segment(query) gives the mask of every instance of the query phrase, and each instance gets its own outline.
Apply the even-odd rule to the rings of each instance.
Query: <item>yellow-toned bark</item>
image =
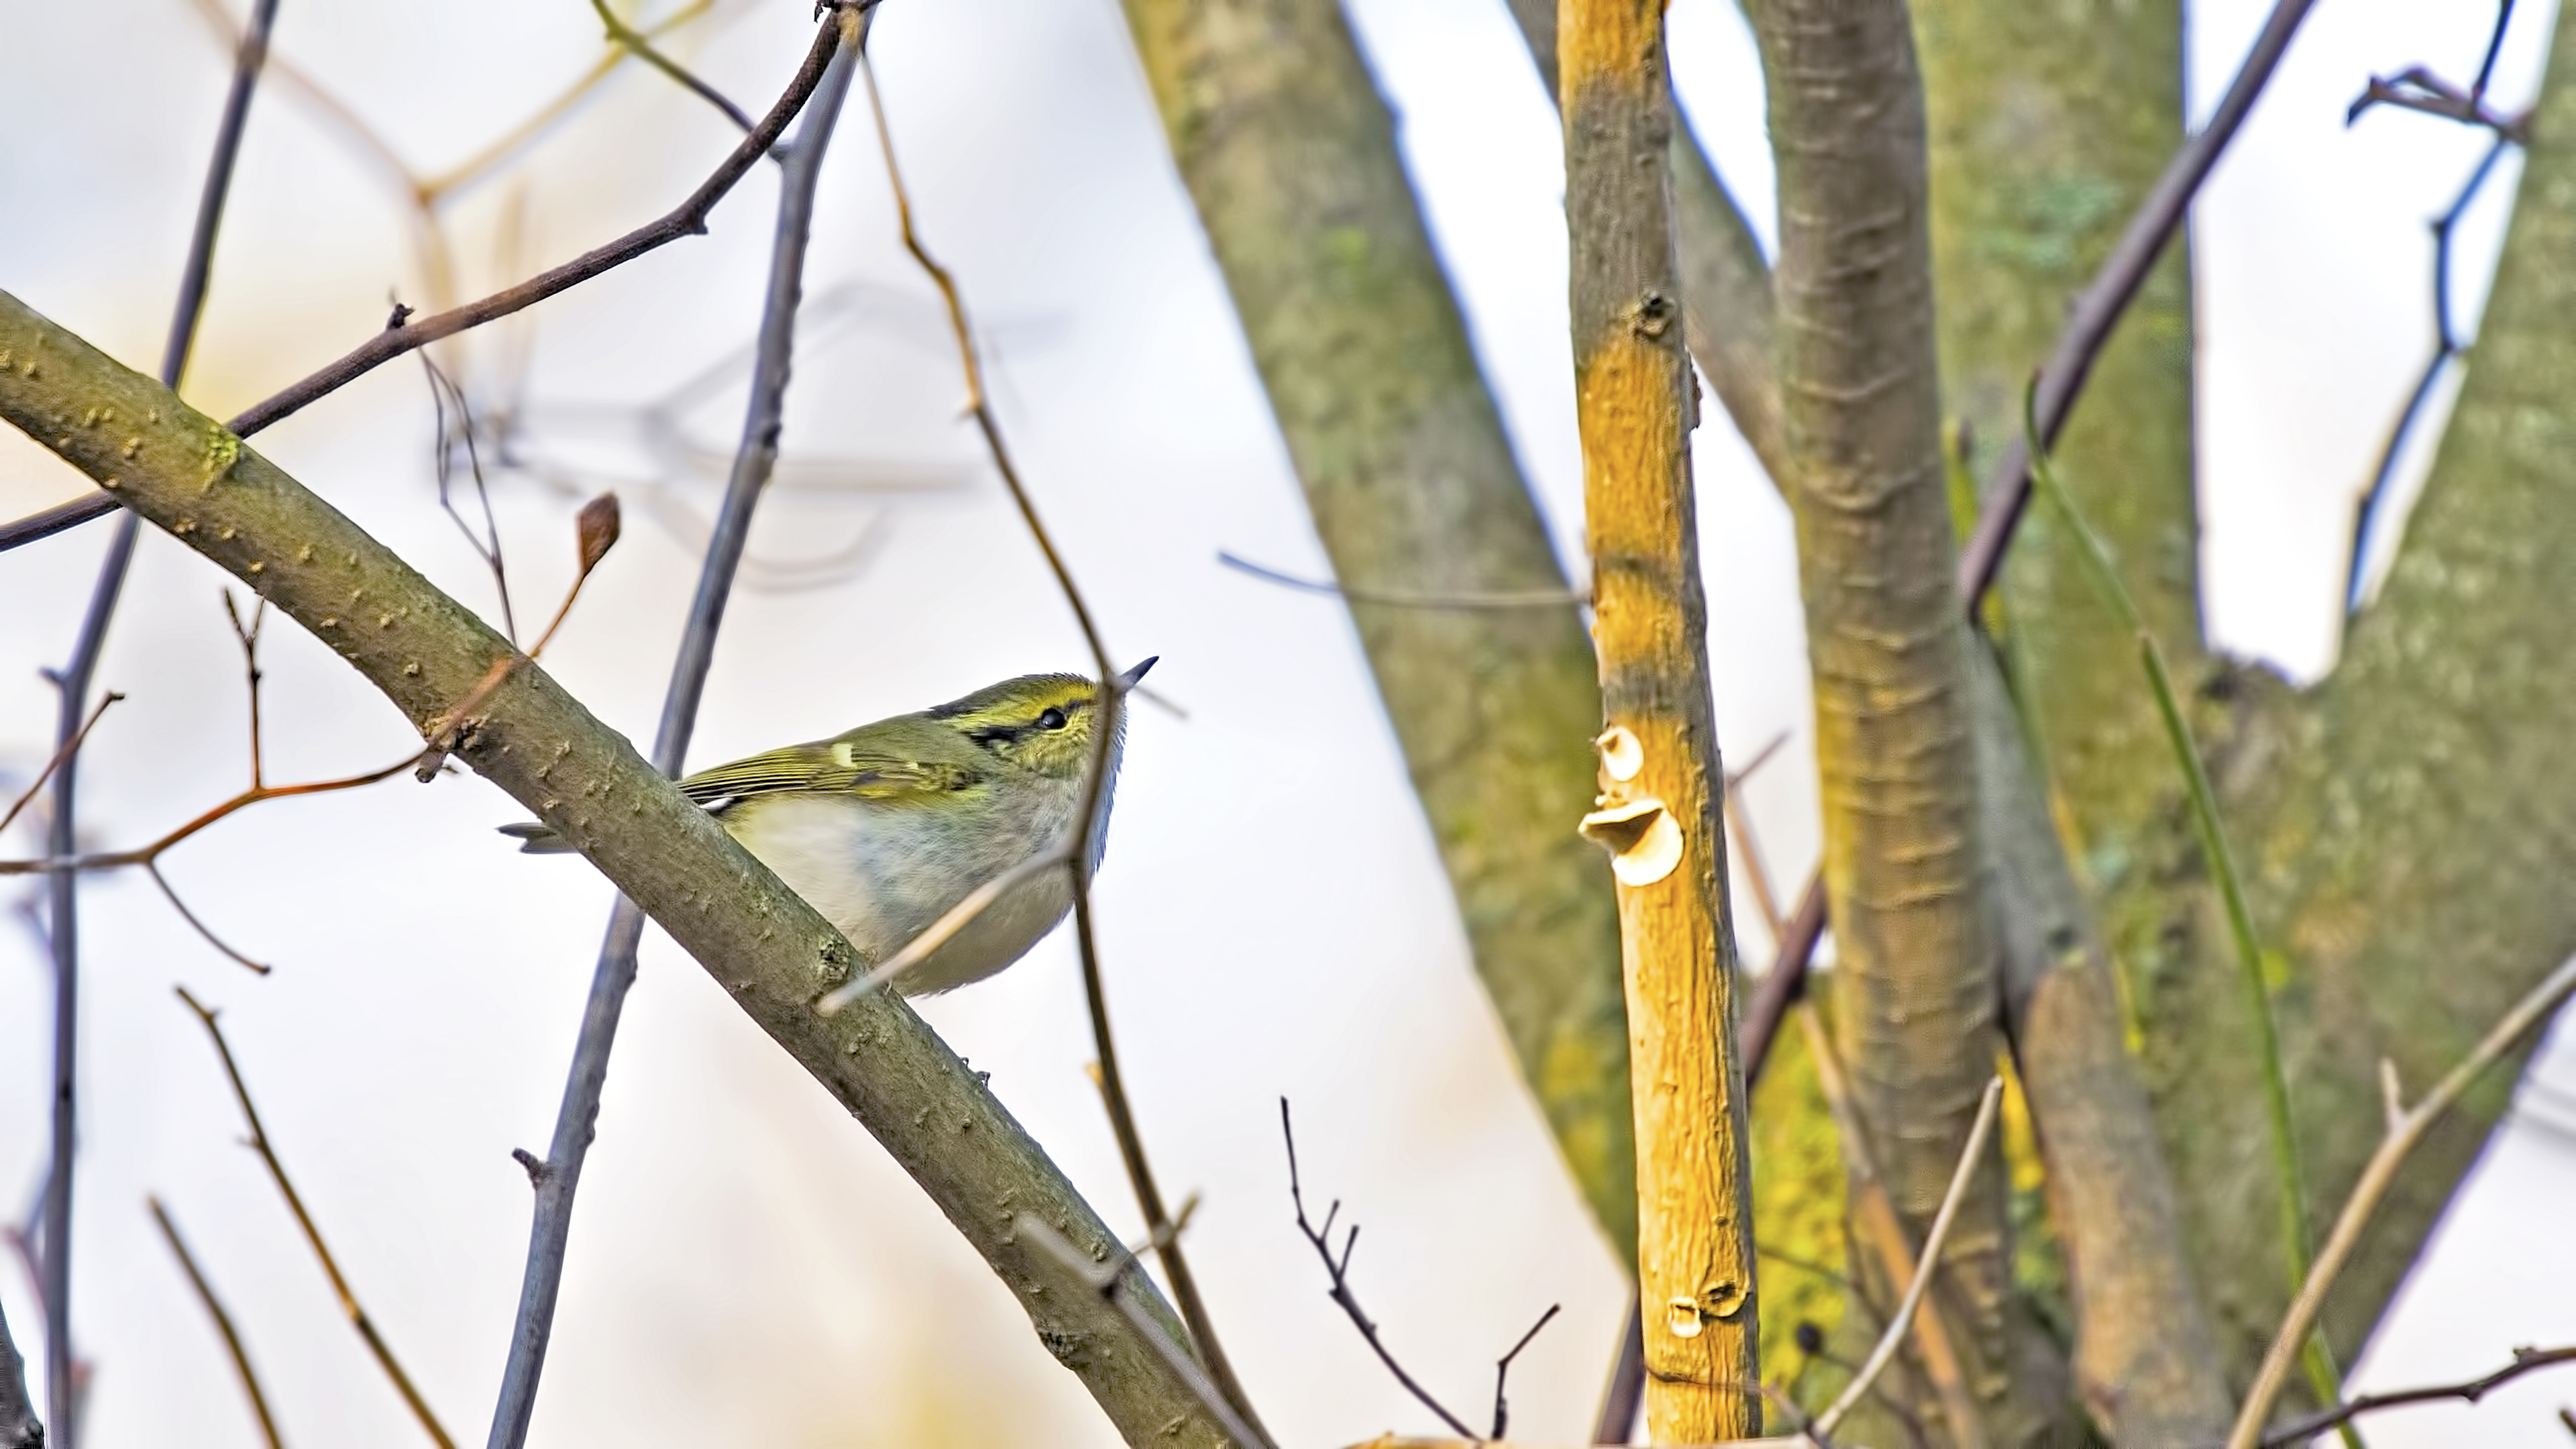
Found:
[[[1733,949],[1719,803],[1722,774],[1710,707],[1688,434],[1694,420],[1675,270],[1666,164],[1672,125],[1657,0],[1566,0],[1559,12],[1559,58],[1566,133],[1573,334],[1605,734],[1601,737],[1601,808],[1585,821],[1586,833],[1612,851],[1620,914],[1638,1164],[1639,1282],[1644,1311],[1647,1433],[1655,1443],[1702,1443],[1755,1433],[1760,1421],[1750,1203],[1741,1072],[1734,1048]]]

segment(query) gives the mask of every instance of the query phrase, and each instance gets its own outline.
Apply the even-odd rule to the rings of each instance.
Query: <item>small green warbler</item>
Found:
[[[886,961],[976,888],[1065,840],[1076,827],[1083,779],[1091,761],[1098,702],[1095,683],[1076,674],[1039,674],[1006,680],[944,705],[867,724],[830,739],[778,749],[688,776],[678,786],[844,934],[865,962]],[[1068,914],[1072,896],[1065,872],[1048,869],[1018,884],[903,976],[895,988],[908,995],[939,993],[989,977],[1015,962]],[[1089,862],[1096,869],[1106,848],[1106,825],[1123,747],[1123,716],[1111,745]],[[573,849],[543,824],[502,826],[532,854]],[[1123,695],[1157,660],[1149,657],[1113,681]]]

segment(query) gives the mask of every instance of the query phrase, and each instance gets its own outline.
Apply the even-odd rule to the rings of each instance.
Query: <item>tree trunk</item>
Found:
[[[1776,282],[1788,494],[1797,524],[1815,696],[1830,912],[1836,934],[1835,1027],[1873,1153],[1908,1227],[1919,1238],[1940,1201],[2002,1042],[1995,1028],[1997,973],[1961,659],[1964,632],[1952,578],[1954,544],[1941,463],[1921,86],[1901,0],[1766,0],[1752,9],[1769,85],[1783,224]],[[2064,1383],[2015,1301],[2000,1149],[1981,1163],[1939,1265],[1936,1290],[1982,1402],[1990,1443],[2025,1443],[2060,1415]],[[1946,1442],[1976,1432],[1950,1424]]]
[[[2166,904],[2151,890],[2190,843],[2180,781],[2129,639],[2098,602],[2054,516],[2037,509],[2025,517],[2004,577],[2005,635],[2023,710],[2016,719],[1998,678],[1984,679],[1977,702],[1987,825],[2004,895],[2008,1016],[2047,1162],[2050,1218],[2069,1260],[2079,1396],[2118,1443],[2190,1443],[2222,1437],[2229,1417],[2225,1383],[2179,1232],[2175,1195],[2124,1038],[2118,992],[2093,915],[2131,966],[2161,950]],[[2179,0],[2064,6],[1997,0],[1916,0],[1915,25],[1925,77],[1933,249],[1946,406],[1965,428],[1977,477],[2021,430],[2023,393],[2084,287],[2184,136]],[[2148,623],[2183,662],[2199,650],[2189,281],[2184,245],[2175,241],[2113,335],[2053,455],[2117,562]],[[2020,741],[2024,718],[2036,726],[2048,776],[2035,781]],[[2098,888],[2088,906],[2068,868],[2070,855]]]
[[[2419,1091],[2576,945],[2576,901],[2564,879],[2576,849],[2576,763],[2564,747],[2567,720],[2576,719],[2576,670],[2565,632],[2567,560],[2576,556],[2576,515],[2565,494],[2569,442],[2576,432],[2576,156],[2576,26],[2562,22],[2486,324],[2429,481],[2379,601],[2351,628],[2338,669],[2303,697],[2252,671],[2231,678],[2233,731],[2215,763],[2266,942],[2285,956],[2276,996],[2311,1197],[2322,1233],[2384,1129],[2377,1066],[2383,1056]],[[2173,907],[2198,949],[2147,986],[2149,1059],[2195,1249],[2241,1373],[2258,1357],[2289,1296],[2267,1235],[2241,1230],[2274,1210],[2259,1100],[2225,934],[2206,902],[2178,896]],[[2417,1150],[2327,1305],[2327,1335],[2347,1355],[2365,1338],[2508,1098],[2510,1078],[2497,1073]]]
[[[1635,1108],[1646,1425],[1650,1442],[1689,1444],[1751,1436],[1761,1426],[1756,1299],[1743,1078],[1735,1031],[1736,956],[1728,901],[1721,765],[1705,657],[1706,620],[1689,444],[1696,395],[1683,345],[1666,167],[1673,141],[1660,0],[1564,0],[1560,22],[1572,334],[1605,731],[1600,738],[1602,806],[1584,820],[1585,833],[1612,850],[1621,920]]]
[[[1177,160],[1225,278],[1322,540],[1343,583],[1467,594],[1566,586],[1481,374],[1395,148],[1392,124],[1334,0],[1125,0],[1126,14]],[[1572,831],[1595,794],[1588,741],[1601,717],[1591,644],[1573,607],[1431,610],[1352,601],[1350,610],[1448,872],[1481,978],[1578,1183],[1623,1264],[1636,1257],[1635,1167],[1616,907],[1597,854]]]

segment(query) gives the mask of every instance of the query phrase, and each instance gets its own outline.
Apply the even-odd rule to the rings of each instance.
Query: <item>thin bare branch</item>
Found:
[[[453,1449],[453,1442],[406,1373],[370,1317],[364,1311],[288,1175],[268,1136],[217,1019],[218,1014],[198,1001],[184,986],[175,992],[207,1029],[249,1128],[248,1146],[261,1158],[331,1284],[345,1314],[413,1414],[439,1449]]]
[[[2450,303],[2454,233],[2460,219],[2482,190],[2513,140],[2500,134],[2482,156],[2450,206],[2430,223],[2435,245],[2431,281],[2435,340],[2433,350],[2389,433],[2374,470],[2371,483],[2356,506],[2345,596],[2347,613],[2359,611],[2365,600],[2365,573],[2368,547],[2406,444],[2445,372],[2466,355],[2469,341],[2458,334]]]
[[[1453,1431],[1470,1440],[1479,1439],[1473,1430],[1443,1405],[1404,1368],[1383,1341],[1376,1323],[1368,1317],[1351,1288],[1347,1272],[1360,1228],[1351,1224],[1338,1259],[1328,1241],[1341,1207],[1338,1198],[1332,1204],[1320,1229],[1310,1221],[1303,1202],[1288,1099],[1280,1099],[1282,1131],[1290,1173],[1290,1190],[1297,1228],[1320,1258],[1330,1281],[1328,1296],[1345,1313],[1369,1347],[1401,1385]]]
[[[501,611],[503,636],[516,644],[517,633],[504,556],[481,459],[474,416],[462,389],[439,368],[425,351],[420,357],[433,399],[435,440],[434,464],[439,505],[493,575]],[[452,493],[454,456],[460,445],[465,453],[482,519],[481,533],[457,510]],[[448,408],[453,404],[455,421],[451,424]]]
[[[55,771],[79,749],[108,707],[127,698],[123,693],[108,691],[69,740],[63,742],[30,784],[5,814],[0,814],[0,831],[4,831],[36,796]]]
[[[1216,556],[1222,565],[1277,585],[1357,603],[1441,610],[1479,610],[1589,606],[1592,597],[1588,590],[1552,589],[1482,592],[1439,592],[1350,586],[1301,578],[1262,566],[1221,550]]]
[[[262,733],[261,687],[264,677],[258,663],[257,649],[266,611],[266,599],[257,599],[250,622],[244,623],[229,588],[220,593],[227,620],[243,652],[245,666],[251,784],[255,787],[265,784]]]
[[[50,872],[49,933],[55,969],[51,1165],[47,1183],[44,1228],[48,1363],[48,1405],[55,1441],[67,1449],[79,1444],[76,1352],[71,1321],[72,1213],[77,1130],[78,870],[60,867]],[[236,54],[232,78],[203,183],[159,377],[174,392],[186,370],[211,280],[212,257],[228,192],[274,25],[279,0],[258,0]],[[49,834],[49,855],[68,858],[77,848],[77,765],[88,695],[139,537],[139,519],[127,513],[111,535],[69,663],[52,678],[59,691],[57,733],[61,758],[54,770],[54,805]]]
[[[717,525],[707,550],[668,685],[653,756],[655,767],[674,779],[682,773],[714,647],[758,503],[776,463],[817,187],[826,151],[854,72],[860,64],[870,21],[863,5],[836,7],[835,22],[819,35],[798,86],[814,99],[784,170],[755,367],[743,432]],[[494,1449],[516,1449],[525,1442],[549,1343],[579,1181],[592,1138],[624,999],[635,978],[644,914],[632,900],[621,896],[610,917],[546,1158],[529,1169],[534,1199],[528,1255],[511,1344],[487,1442]],[[734,155],[745,166],[784,127],[786,115],[777,111]],[[586,578],[596,535],[586,527],[583,546]],[[509,658],[495,669],[505,678]]]
[[[2206,125],[2179,148],[2078,301],[2041,375],[2037,403],[2043,443],[2054,444],[2089,376],[2091,368],[2174,233],[2179,230],[2200,187],[2243,124],[2315,0],[2277,0],[2270,16]],[[2031,494],[2027,452],[2018,438],[2007,446],[1988,482],[1980,515],[1958,563],[1958,594],[1971,622],[1977,619],[1980,601],[1993,583]]]
[[[2525,145],[2529,139],[2529,115],[2509,115],[2496,111],[2485,102],[2482,92],[2456,87],[2420,65],[2388,77],[2373,76],[2346,114],[2348,124],[2375,107],[2385,106],[2428,114],[2493,132],[2502,141]],[[2507,5],[2495,31],[2500,38],[2511,9]]]
[[[622,531],[622,516],[618,497],[613,491],[596,496],[580,510],[577,521],[578,571],[561,605],[533,647],[527,651],[531,660],[541,657],[570,612],[588,578],[618,541]]]
[[[156,1195],[146,1198],[149,1211],[223,1341],[270,1449],[282,1449],[282,1440],[263,1389],[233,1319],[209,1283],[161,1200]]]
[[[2228,1442],[2228,1449],[2250,1449],[2264,1437],[2262,1423],[2313,1328],[2327,1292],[2357,1247],[2362,1233],[2407,1155],[2487,1068],[2493,1065],[2576,991],[2576,958],[2564,963],[2511,1008],[2466,1057],[2388,1131],[2369,1160],[2283,1320],[2244,1399]]]
[[[1561,1310],[1561,1303],[1549,1307],[1513,1347],[1498,1360],[1491,1439],[1500,1440],[1505,1436],[1508,1422],[1508,1407],[1505,1393],[1509,1369],[1514,1360]]]
[[[242,792],[150,843],[130,850],[73,856],[53,856],[40,859],[0,860],[0,876],[49,872],[85,873],[125,867],[149,866],[170,849],[199,832],[241,810],[270,800],[334,792],[375,784],[414,766],[420,757],[416,752],[387,767],[355,776],[284,786],[257,786]]]
[[[1994,1123],[2003,1088],[2000,1077],[1991,1080],[1981,1099],[1977,1115],[1949,1187],[1928,1231],[1917,1266],[1893,1317],[1859,1373],[1815,1423],[1816,1431],[1829,1434],[1868,1391],[1906,1336],[1934,1274],[1930,1269],[1938,1262],[1942,1247]]]
[[[755,125],[748,115],[713,87],[661,53],[648,38],[618,17],[606,0],[591,0],[592,6],[604,25],[607,37],[611,42],[624,48],[720,111],[741,130],[749,134]]]
[[[1075,817],[1078,823],[1072,866],[1073,917],[1102,1093],[1127,1172],[1178,1307],[1208,1374],[1242,1420],[1260,1429],[1260,1420],[1216,1337],[1214,1325],[1176,1238],[1167,1233],[1168,1216],[1123,1082],[1109,1022],[1090,894],[1091,842],[1099,841],[1108,795],[1110,755],[1121,735],[1124,691],[1086,600],[1040,516],[1016,466],[990,402],[974,332],[955,278],[927,249],[918,233],[878,86],[865,61],[868,97],[905,248],[942,295],[959,358],[968,409],[1031,537],[1042,554],[1090,651],[1101,688],[1091,761]]]
[[[149,876],[173,908],[198,935],[219,953],[256,974],[265,975],[272,973],[272,967],[247,956],[230,945],[215,933],[187,906],[155,862],[148,861],[143,864]]]
[[[774,143],[819,86],[836,42],[833,30],[824,27],[786,91],[760,123],[685,201],[671,212],[573,260],[488,297],[417,320],[388,327],[360,347],[232,419],[226,426],[244,439],[322,398],[375,368],[422,347],[517,312],[680,238],[704,233],[706,217]],[[114,495],[101,491],[0,527],[0,553],[105,515],[118,507]]]
[[[2345,1403],[2272,1427],[2259,1442],[2259,1449],[2282,1449],[2306,1443],[2315,1436],[2377,1410],[2454,1399],[2474,1404],[2492,1390],[2539,1369],[2576,1362],[2576,1345],[2542,1350],[2526,1347],[2514,1349],[2513,1362],[2485,1375],[2460,1382],[2359,1396]]]

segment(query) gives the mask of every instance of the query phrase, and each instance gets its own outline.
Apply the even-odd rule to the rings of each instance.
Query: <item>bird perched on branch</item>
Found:
[[[1078,674],[1039,674],[1003,681],[947,704],[867,724],[830,739],[778,749],[688,776],[678,786],[840,931],[870,966],[887,960],[979,887],[1045,852],[1061,850],[1075,830],[1101,712],[1098,686]],[[989,977],[1016,961],[1065,917],[1073,901],[1067,871],[1049,869],[1024,878],[901,977],[895,989],[914,995],[942,992]],[[1088,864],[1099,865],[1123,744],[1123,713],[1107,752]],[[501,827],[532,854],[576,849],[546,825],[531,822]],[[1156,661],[1150,657],[1112,680],[1122,696]]]

